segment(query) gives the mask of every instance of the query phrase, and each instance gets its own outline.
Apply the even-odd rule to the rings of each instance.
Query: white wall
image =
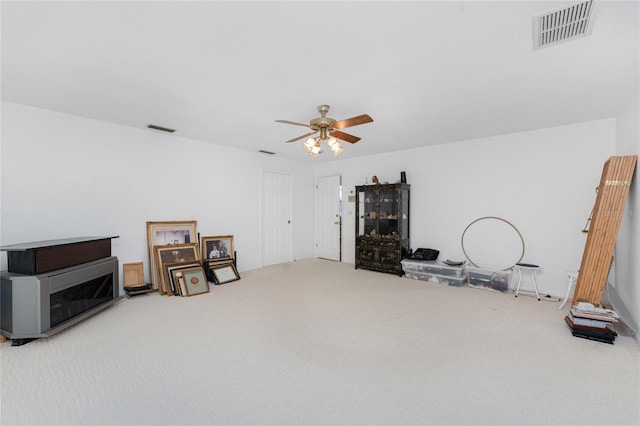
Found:
[[[563,297],[568,283],[564,272],[579,269],[586,237],[581,231],[595,202],[595,188],[598,184],[604,162],[615,153],[615,118],[597,121],[440,145],[376,156],[317,164],[316,176],[342,174],[345,199],[355,187],[376,174],[381,181],[398,182],[401,171],[406,171],[408,181],[411,185],[411,248],[426,247],[440,250],[440,259],[465,260],[461,242],[462,231],[474,220],[486,216],[502,217],[516,226],[525,239],[525,256],[523,261],[541,265],[544,269],[537,279],[540,291]],[[494,247],[506,246],[513,247],[518,234],[500,229],[498,236],[487,228],[482,242],[474,241],[475,255],[483,256],[478,250],[483,244],[487,251],[505,255]],[[354,203],[346,203],[343,230],[343,260],[354,263]],[[507,259],[482,258],[484,264],[474,259],[481,266],[502,266]],[[521,245],[514,248],[513,262],[518,261]],[[356,145],[345,149],[358,149]]]
[[[631,319],[624,318],[627,322],[634,321],[630,326],[637,331],[640,327],[640,264],[638,260],[640,256],[640,198],[638,188],[638,170],[639,164],[637,164],[622,222],[619,230],[618,239],[615,250],[615,288],[621,301],[629,312]],[[617,136],[616,155],[640,155],[640,115],[639,96],[636,96],[621,116],[617,121]]]
[[[119,235],[112,242],[113,252],[121,263],[145,261],[145,279],[148,267],[146,221],[197,220],[199,233],[204,236],[233,234],[239,271],[261,267],[261,175],[264,170],[291,173],[293,186],[293,258],[313,257],[313,197],[314,177],[308,165],[224,147],[143,129],[136,129],[20,105],[2,102],[1,245],[89,235]],[[2,253],[0,268],[6,269],[6,253]]]
[[[2,106],[1,244],[8,244],[85,235],[120,235],[112,244],[121,263],[143,260],[147,265],[146,221],[197,220],[201,235],[234,234],[240,271],[260,267],[260,177],[263,170],[291,172],[293,184],[293,258],[313,257],[314,177],[308,165],[140,129],[126,127],[4,102]],[[411,186],[411,246],[439,249],[441,259],[464,259],[459,237],[470,222],[482,216],[499,216],[516,225],[526,241],[525,261],[540,264],[544,269],[538,280],[541,291],[562,297],[566,288],[565,270],[578,270],[587,235],[580,232],[594,204],[596,188],[605,159],[616,154],[616,120],[610,119],[441,145],[369,157],[315,164],[315,177],[342,174],[345,200],[355,186],[376,175],[383,181],[397,181],[403,169]],[[343,261],[354,263],[354,204],[345,202],[343,233]],[[513,234],[487,235],[481,242],[490,254],[495,247],[511,247]],[[2,254],[0,267],[6,270],[6,255]],[[492,263],[492,259],[480,258],[483,262]],[[630,295],[637,298],[637,288]],[[637,251],[638,237],[633,240]]]

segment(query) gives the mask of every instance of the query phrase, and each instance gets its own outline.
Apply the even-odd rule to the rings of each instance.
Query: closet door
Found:
[[[285,173],[263,172],[262,181],[262,262],[264,266],[288,262],[292,260],[291,251],[291,176]]]

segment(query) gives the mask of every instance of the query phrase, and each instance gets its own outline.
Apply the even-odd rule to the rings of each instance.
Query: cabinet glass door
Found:
[[[358,236],[363,236],[365,233],[365,220],[364,216],[365,208],[365,193],[361,191],[358,194],[358,211],[357,209],[359,215],[357,219],[358,221]]]
[[[379,230],[381,235],[390,236],[394,236],[398,235],[398,198],[397,191],[393,190],[380,191],[379,199],[380,213]]]
[[[378,215],[377,216],[376,195],[374,191],[363,191],[359,193],[359,236],[368,235],[374,236],[378,231],[375,226]]]
[[[401,236],[402,239],[409,239],[409,222],[408,218],[409,212],[409,189],[402,189],[402,202],[401,217],[398,218],[401,222],[402,235]]]

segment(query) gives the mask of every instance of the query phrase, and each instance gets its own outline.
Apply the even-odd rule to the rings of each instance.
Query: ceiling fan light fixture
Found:
[[[305,143],[302,144],[305,151],[310,154],[312,153],[311,146],[309,146]]]
[[[315,145],[311,148],[311,152],[316,156],[318,156],[322,151],[322,149],[319,141],[317,141]]]
[[[348,128],[354,126],[372,122],[374,121],[369,115],[363,114],[346,119],[337,121],[334,119],[326,116],[329,110],[329,105],[322,105],[317,108],[322,116],[312,119],[308,124],[286,120],[276,120],[276,122],[306,127],[313,131],[285,142],[287,143],[294,142],[305,139],[302,145],[304,150],[314,157],[318,157],[322,152],[322,143],[326,143],[330,150],[336,156],[340,155],[344,149],[342,143],[343,141],[353,144],[359,141],[359,137],[343,132],[342,129]]]
[[[307,153],[314,157],[318,157],[322,152],[321,142],[312,137],[310,137],[303,143],[302,144],[303,147]]]
[[[338,141],[337,141],[332,145],[330,147],[331,150],[334,154],[334,156],[339,156],[342,152],[344,148],[343,148],[342,144]]]

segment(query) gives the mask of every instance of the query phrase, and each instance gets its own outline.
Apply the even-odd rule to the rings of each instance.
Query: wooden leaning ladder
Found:
[[[601,303],[601,299],[606,285],[618,232],[623,218],[626,203],[638,156],[613,156],[605,162],[598,189],[587,238],[573,298],[572,305],[578,302],[589,302],[597,306]]]

